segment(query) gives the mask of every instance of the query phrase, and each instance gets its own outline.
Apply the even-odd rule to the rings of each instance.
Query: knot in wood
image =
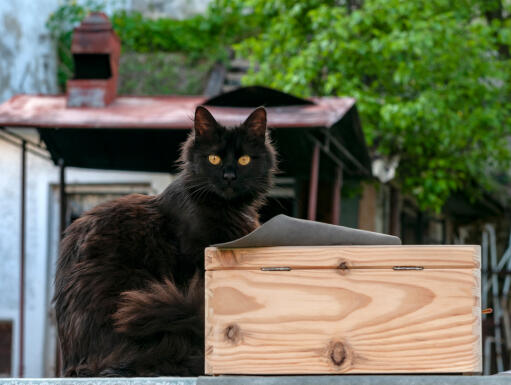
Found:
[[[350,271],[350,267],[348,261],[341,260],[338,265],[337,268],[339,274],[344,275],[348,274]]]
[[[339,269],[344,270],[348,270],[349,268],[347,262],[344,261],[340,263],[338,267]]]
[[[226,340],[227,340],[234,343],[238,341],[239,340],[240,330],[239,326],[238,326],[234,324],[227,326],[225,330],[225,336]]]
[[[341,342],[335,342],[331,348],[330,353],[330,358],[335,366],[340,366],[345,362],[346,358],[346,354],[344,346]]]

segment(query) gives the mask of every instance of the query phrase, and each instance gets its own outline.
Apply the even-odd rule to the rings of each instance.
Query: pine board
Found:
[[[394,271],[390,269],[302,269],[287,271],[236,270],[232,269],[206,271],[206,357],[205,368],[207,374],[305,374],[376,373],[456,373],[481,371],[480,308],[480,276],[478,268],[430,268],[420,271]],[[468,263],[478,267],[478,258],[473,256],[474,247],[463,251],[469,256],[455,256],[456,265]],[[271,259],[260,254],[254,259],[243,257],[243,268],[247,263],[259,266],[259,258]],[[383,256],[392,264],[394,251]],[[349,255],[358,257],[363,262],[362,253],[355,252]],[[434,255],[439,253],[438,248],[431,247]],[[306,266],[305,256],[299,266]],[[323,259],[333,258],[325,254]]]
[[[419,246],[319,246],[297,247],[272,247],[237,249],[219,249],[212,247],[207,248],[205,252],[205,264],[206,270],[245,269],[259,269],[263,267],[271,267],[284,266],[296,269],[323,268],[338,268],[342,263],[346,267],[353,269],[362,268],[390,268],[403,265],[416,266],[422,266],[428,268],[480,268],[480,247],[472,245],[447,245],[439,246],[421,245]]]

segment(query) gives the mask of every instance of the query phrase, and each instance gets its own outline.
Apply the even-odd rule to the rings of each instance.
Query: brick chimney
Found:
[[[73,56],[75,70],[73,79],[67,81],[67,107],[105,107],[115,99],[117,93],[118,69],[121,45],[118,37],[115,33],[107,16],[103,13],[95,12],[86,17],[80,25],[74,30],[71,48],[71,52]]]

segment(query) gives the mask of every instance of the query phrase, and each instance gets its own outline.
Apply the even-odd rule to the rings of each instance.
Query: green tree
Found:
[[[464,190],[473,196],[478,192],[468,190],[474,181],[485,189],[491,188],[493,174],[509,166],[508,137],[510,133],[511,114],[510,107],[511,67],[509,49],[511,42],[510,3],[497,0],[254,0],[232,0],[233,9],[245,15],[249,12],[253,24],[258,25],[257,32],[237,45],[236,50],[253,62],[253,69],[245,79],[246,84],[263,84],[304,96],[319,95],[356,96],[368,144],[377,152],[384,155],[401,154],[398,176],[404,190],[416,197],[421,208],[439,210],[453,191]]]

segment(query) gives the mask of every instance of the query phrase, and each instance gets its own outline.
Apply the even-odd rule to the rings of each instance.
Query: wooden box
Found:
[[[242,249],[226,249],[208,248],[205,253],[206,281],[205,370],[207,374],[297,374],[378,373],[481,373],[480,247],[475,246],[311,246],[307,247],[273,247]]]

